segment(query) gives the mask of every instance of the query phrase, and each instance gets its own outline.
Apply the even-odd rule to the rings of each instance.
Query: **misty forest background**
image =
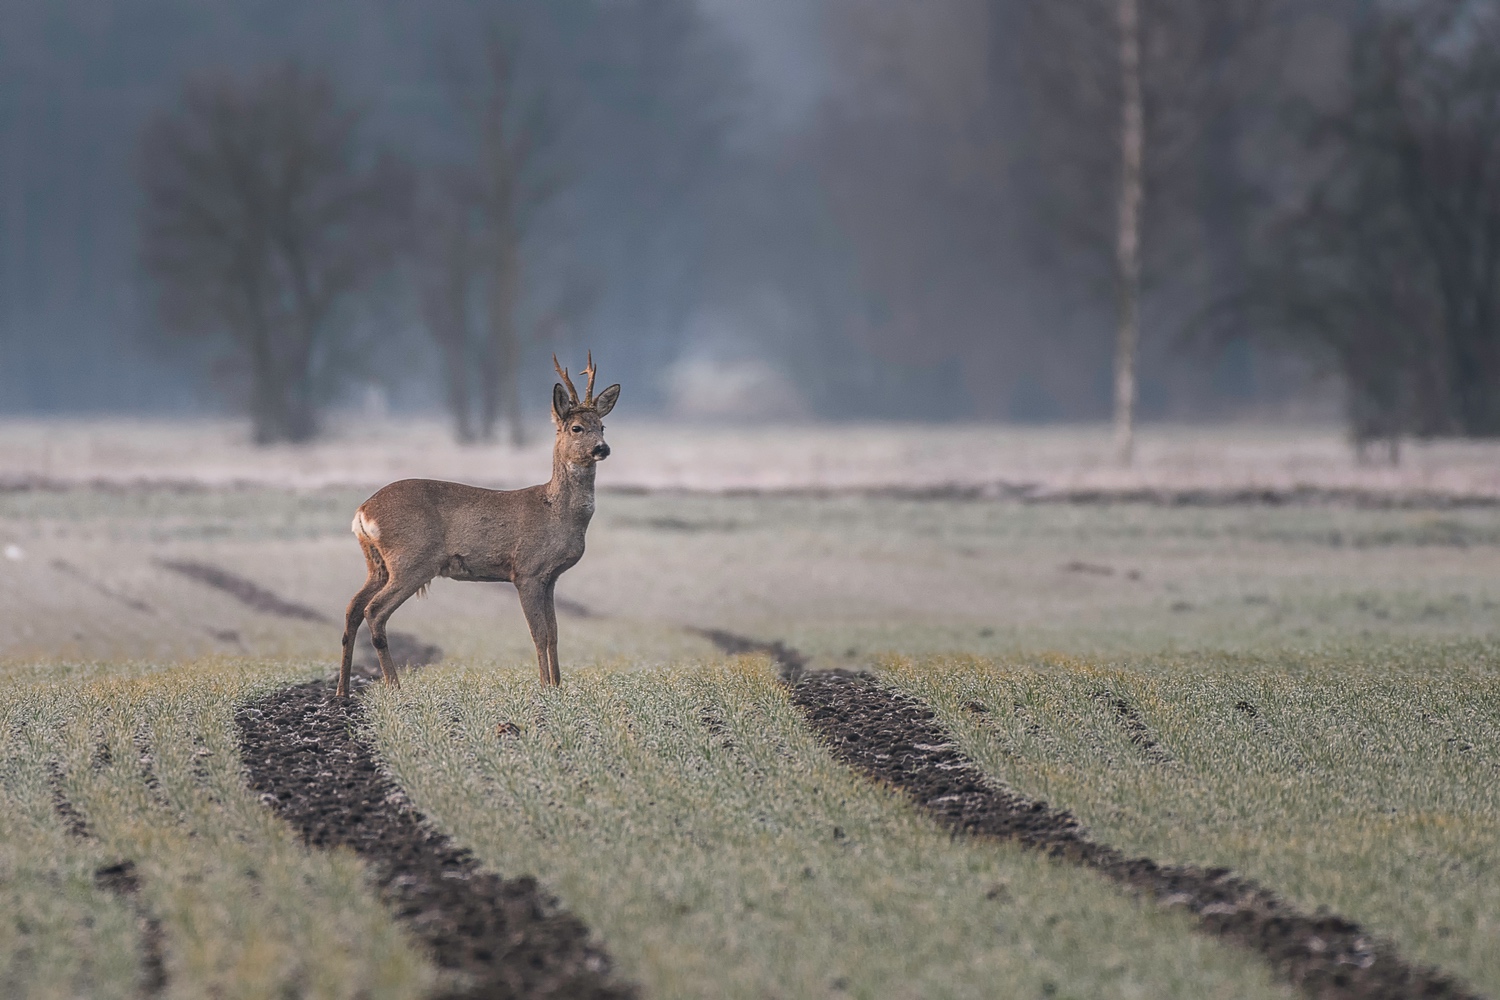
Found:
[[[516,435],[545,402],[553,351],[576,367],[591,347],[607,381],[625,383],[631,412],[776,418],[1086,420],[1151,419],[1342,414],[1358,443],[1410,435],[1500,435],[1500,3],[1495,0],[942,0],[324,0],[6,0],[0,28],[0,413],[248,413],[262,442],[309,438],[333,409],[447,409],[460,439]]]

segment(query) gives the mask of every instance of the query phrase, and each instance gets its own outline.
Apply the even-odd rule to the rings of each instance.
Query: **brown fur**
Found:
[[[515,584],[537,651],[542,685],[560,684],[554,590],[557,578],[583,556],[585,534],[595,507],[595,464],[610,454],[603,438],[602,417],[612,409],[621,389],[617,383],[593,398],[591,362],[588,394],[581,401],[561,368],[569,389],[554,385],[552,417],[557,428],[552,479],[547,483],[518,490],[492,490],[436,480],[404,480],[385,486],[357,509],[353,527],[367,563],[367,580],[348,605],[337,694],[347,696],[355,635],[361,620],[367,621],[386,683],[400,687],[387,647],[386,621],[400,605],[439,576],[469,581],[509,581]]]

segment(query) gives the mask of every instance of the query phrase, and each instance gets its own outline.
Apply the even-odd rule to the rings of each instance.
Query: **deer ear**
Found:
[[[608,414],[616,404],[621,388],[620,384],[614,384],[604,390],[595,397],[594,406],[597,413],[601,418]]]
[[[569,411],[572,407],[571,398],[561,383],[555,383],[552,402],[553,418],[555,423],[560,424],[566,420]]]

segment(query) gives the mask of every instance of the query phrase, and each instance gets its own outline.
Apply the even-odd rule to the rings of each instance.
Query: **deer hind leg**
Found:
[[[349,693],[350,679],[354,646],[359,626],[365,618],[366,608],[372,597],[386,582],[385,578],[372,575],[350,601],[346,614],[346,623],[342,638],[342,657],[336,693],[337,697],[346,697]]]
[[[553,586],[551,582],[537,581],[518,581],[516,585],[518,594],[537,652],[540,682],[544,687],[559,684],[554,663],[556,639],[556,622],[553,604]]]
[[[386,622],[395,610],[430,581],[430,577],[404,577],[393,570],[384,585],[370,599],[364,613],[370,629],[372,644],[375,648],[385,682],[398,690],[401,685],[389,653],[386,632]]]
[[[348,697],[354,646],[359,625],[364,620],[367,606],[374,595],[387,583],[389,576],[377,551],[371,547],[366,550],[368,575],[364,584],[351,600],[346,611],[346,624],[342,639],[342,657],[336,692],[336,697]]]

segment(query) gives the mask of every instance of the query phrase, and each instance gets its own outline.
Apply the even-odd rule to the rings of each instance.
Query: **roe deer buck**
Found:
[[[548,483],[519,490],[493,490],[434,480],[402,480],[384,487],[357,509],[352,527],[367,561],[368,578],[348,605],[337,696],[347,697],[354,641],[361,618],[367,621],[386,684],[400,686],[388,649],[385,623],[400,605],[439,576],[465,581],[513,581],[537,650],[542,685],[560,684],[554,592],[556,578],[579,561],[584,551],[586,530],[595,509],[595,465],[611,453],[603,438],[602,418],[612,410],[621,389],[618,383],[593,396],[596,371],[589,353],[586,393],[581,400],[566,370],[552,358],[563,383],[553,385],[552,416],[557,428],[552,477]]]

